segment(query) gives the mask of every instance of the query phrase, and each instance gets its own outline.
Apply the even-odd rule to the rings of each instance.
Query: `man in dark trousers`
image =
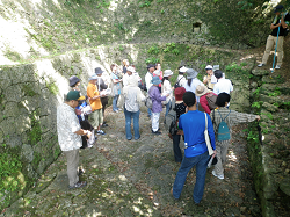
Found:
[[[275,11],[274,11],[276,15],[273,22],[271,23],[270,28],[272,31],[268,37],[266,47],[266,51],[264,51],[264,54],[262,59],[262,63],[258,65],[260,67],[266,65],[269,57],[270,52],[274,45],[277,47],[276,54],[277,52],[277,64],[275,68],[276,69],[280,69],[282,64],[283,54],[283,47],[284,37],[288,27],[290,19],[290,14],[286,12],[287,13],[282,13],[284,12],[284,8],[282,5],[278,5],[275,9]],[[277,37],[277,30],[278,32],[278,40],[277,45],[276,45]],[[280,32],[278,31],[278,27],[280,27]]]
[[[98,77],[96,84],[96,86],[100,87],[100,92],[103,91],[103,90],[108,88],[108,85],[105,84],[103,78],[102,80],[101,76],[103,72],[101,69],[101,67],[96,67],[95,69],[95,73]],[[108,103],[108,96],[102,96],[101,98],[102,108],[103,120],[104,120],[104,111],[106,107],[106,106]],[[103,127],[109,126],[108,125],[105,121],[103,121],[102,126]]]
[[[182,98],[184,103],[188,108],[188,112],[180,116],[179,121],[179,129],[183,131],[184,137],[184,156],[179,170],[176,175],[174,185],[172,191],[175,200],[179,200],[184,183],[187,177],[188,173],[192,167],[196,166],[196,181],[193,195],[194,201],[197,205],[201,202],[203,195],[205,179],[206,168],[208,164],[210,157],[205,141],[204,133],[205,127],[205,117],[203,112],[196,110],[196,97],[194,93],[190,92],[184,93]],[[210,116],[206,114],[208,122],[208,131],[211,144],[213,152],[213,158],[215,158],[216,152],[215,139],[215,135],[212,124]]]

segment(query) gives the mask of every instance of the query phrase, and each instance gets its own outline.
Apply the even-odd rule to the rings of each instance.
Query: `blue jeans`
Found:
[[[188,173],[192,167],[196,166],[196,181],[193,195],[195,203],[200,203],[202,199],[204,190],[205,177],[207,164],[210,157],[210,156],[207,150],[206,152],[197,156],[192,158],[188,158],[184,157],[182,161],[181,166],[179,170],[176,175],[174,184],[173,189],[173,195],[175,198],[179,198],[181,194],[182,189]]]
[[[113,102],[113,110],[116,111],[118,110],[117,106],[118,96],[120,95],[116,95],[115,97],[114,95]]]
[[[180,143],[181,135],[174,135],[173,138],[173,145],[174,157],[176,162],[181,162],[182,160],[182,153],[180,147]]]
[[[166,112],[165,117],[166,117],[169,111],[169,103],[167,103],[166,106]]]
[[[140,138],[139,129],[139,117],[140,111],[134,112],[126,110],[124,106],[125,122],[125,127],[126,135],[126,139],[132,139],[131,128],[131,118],[133,118],[133,128],[135,132],[135,139],[139,139]]]
[[[151,116],[152,115],[152,111],[149,107],[147,110],[148,115]]]

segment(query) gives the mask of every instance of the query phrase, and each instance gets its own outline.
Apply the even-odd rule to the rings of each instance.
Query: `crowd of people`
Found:
[[[192,68],[184,66],[178,68],[179,73],[175,81],[172,81],[173,71],[169,70],[162,72],[160,63],[147,65],[144,85],[134,65],[130,65],[128,60],[124,60],[121,70],[115,63],[110,66],[110,74],[111,82],[107,83],[102,79],[103,70],[99,67],[95,68],[95,73],[89,77],[86,94],[80,94],[80,79],[74,76],[70,80],[71,91],[66,96],[66,100],[57,108],[57,124],[60,149],[64,152],[67,160],[67,172],[70,189],[86,186],[86,182],[79,182],[80,169],[78,170],[80,148],[92,147],[97,136],[103,136],[107,134],[101,129],[109,124],[104,123],[104,110],[108,102],[108,95],[113,96],[113,111],[117,113],[123,110],[125,118],[125,136],[127,140],[132,140],[131,123],[133,118],[133,133],[136,140],[140,139],[139,124],[140,108],[144,101],[147,108],[147,116],[152,120],[151,130],[154,137],[162,134],[159,126],[161,110],[165,108],[165,125],[167,116],[174,114],[175,118],[170,131],[166,132],[173,142],[174,160],[181,165],[176,175],[172,193],[177,201],[180,197],[183,185],[190,169],[196,165],[196,182],[193,196],[196,204],[202,201],[206,169],[210,160],[216,158],[217,162],[212,171],[213,175],[222,180],[224,179],[224,168],[227,150],[231,141],[231,129],[232,125],[243,122],[250,122],[261,119],[258,115],[244,114],[230,109],[231,94],[233,90],[232,82],[224,77],[224,73],[219,70],[213,71],[211,65],[206,66],[203,81],[197,79],[198,72]],[[183,155],[180,146],[181,137],[184,142],[184,151]]]

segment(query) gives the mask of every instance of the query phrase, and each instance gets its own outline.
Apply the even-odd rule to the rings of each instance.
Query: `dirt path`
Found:
[[[192,198],[195,180],[195,173],[193,169],[189,174],[179,202],[174,202],[173,197],[170,193],[179,165],[174,162],[172,140],[168,138],[164,128],[164,110],[161,115],[160,127],[163,132],[161,136],[151,136],[151,122],[147,116],[145,107],[141,109],[140,122],[141,139],[128,141],[125,137],[124,116],[123,112],[115,114],[110,106],[106,111],[109,126],[105,131],[108,135],[98,138],[94,147],[81,151],[80,158],[80,164],[87,172],[81,176],[81,180],[85,180],[89,183],[86,188],[74,190],[67,190],[66,162],[63,153],[47,170],[35,188],[31,189],[29,193],[2,212],[2,216],[137,216],[241,216],[260,216],[259,202],[253,190],[252,174],[247,161],[246,140],[240,136],[246,136],[241,130],[245,128],[245,124],[235,128],[233,142],[229,149],[225,171],[225,180],[219,180],[211,174],[211,168],[206,172],[205,191],[201,206],[194,205]]]

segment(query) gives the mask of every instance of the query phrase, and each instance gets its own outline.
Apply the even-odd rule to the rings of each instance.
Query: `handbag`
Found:
[[[205,127],[204,134],[206,145],[208,149],[209,153],[209,155],[212,155],[213,153],[212,147],[210,141],[208,133],[208,121],[206,113],[204,113],[205,119]]]

